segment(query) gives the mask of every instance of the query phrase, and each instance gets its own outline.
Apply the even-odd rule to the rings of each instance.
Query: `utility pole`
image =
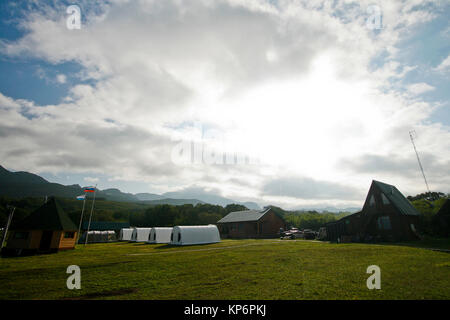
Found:
[[[410,138],[415,151],[419,166],[423,176],[426,186],[428,193],[431,197],[431,193],[425,175],[420,159],[414,142],[414,136],[416,136],[416,134],[415,130],[411,130],[413,131],[409,131]]]

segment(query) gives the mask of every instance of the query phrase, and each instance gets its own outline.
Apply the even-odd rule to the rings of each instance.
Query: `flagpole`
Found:
[[[78,232],[78,239],[77,237],[78,241],[77,242],[79,241],[80,237],[80,235],[82,223],[84,213],[86,198],[86,193],[84,196],[83,202],[83,206],[81,215],[80,220]]]
[[[85,245],[87,244],[89,231],[90,229],[91,220],[94,206],[96,194],[96,190],[97,184],[94,189],[94,196],[89,219],[88,227],[86,236]]]
[[[13,207],[12,210],[9,215],[7,222],[6,229],[5,227],[4,232],[2,242],[0,249],[1,250],[3,249],[4,243],[6,239],[8,231],[9,228],[15,211],[15,207]]]

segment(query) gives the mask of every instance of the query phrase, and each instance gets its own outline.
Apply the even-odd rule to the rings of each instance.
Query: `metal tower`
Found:
[[[410,138],[412,143],[417,157],[418,163],[424,179],[428,193],[431,197],[431,194],[426,177],[420,160],[416,147],[414,141],[414,136],[416,136],[416,134],[415,130],[411,130],[413,131],[409,131]]]

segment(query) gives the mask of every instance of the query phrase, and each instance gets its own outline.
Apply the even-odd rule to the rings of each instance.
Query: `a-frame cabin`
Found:
[[[368,193],[362,210],[359,212],[326,225],[327,235],[327,240],[344,242],[353,241],[397,241],[418,239],[418,234],[416,228],[419,222],[420,213],[414,207],[395,186],[378,181],[373,180]]]
[[[395,186],[378,181],[373,180],[364,204],[361,216],[362,220],[361,229],[365,237],[372,237],[378,240],[393,241],[418,239],[418,234],[416,228],[419,221],[420,214]]]
[[[39,253],[47,253],[56,252],[60,250],[74,249],[77,236],[77,227],[59,205],[53,196],[47,202],[24,219],[16,223],[12,226],[8,236],[6,248],[2,249],[2,254],[7,255],[17,255]]]
[[[447,199],[439,210],[436,214],[433,219],[433,226],[435,231],[438,235],[446,237],[450,237],[450,199]]]

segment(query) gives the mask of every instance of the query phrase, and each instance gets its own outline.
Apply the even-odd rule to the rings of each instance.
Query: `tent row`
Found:
[[[115,231],[111,230],[107,231],[98,231],[92,230],[94,231],[84,232],[83,234],[80,238],[78,242],[81,243],[85,243],[86,241],[86,235],[88,239],[87,243],[97,243],[108,242],[117,241],[117,237]]]
[[[163,243],[175,245],[190,245],[215,243],[220,242],[220,235],[218,229],[215,225],[205,225],[203,226],[185,226],[165,227],[141,228],[122,228],[119,234],[119,241],[143,242],[148,243]]]

